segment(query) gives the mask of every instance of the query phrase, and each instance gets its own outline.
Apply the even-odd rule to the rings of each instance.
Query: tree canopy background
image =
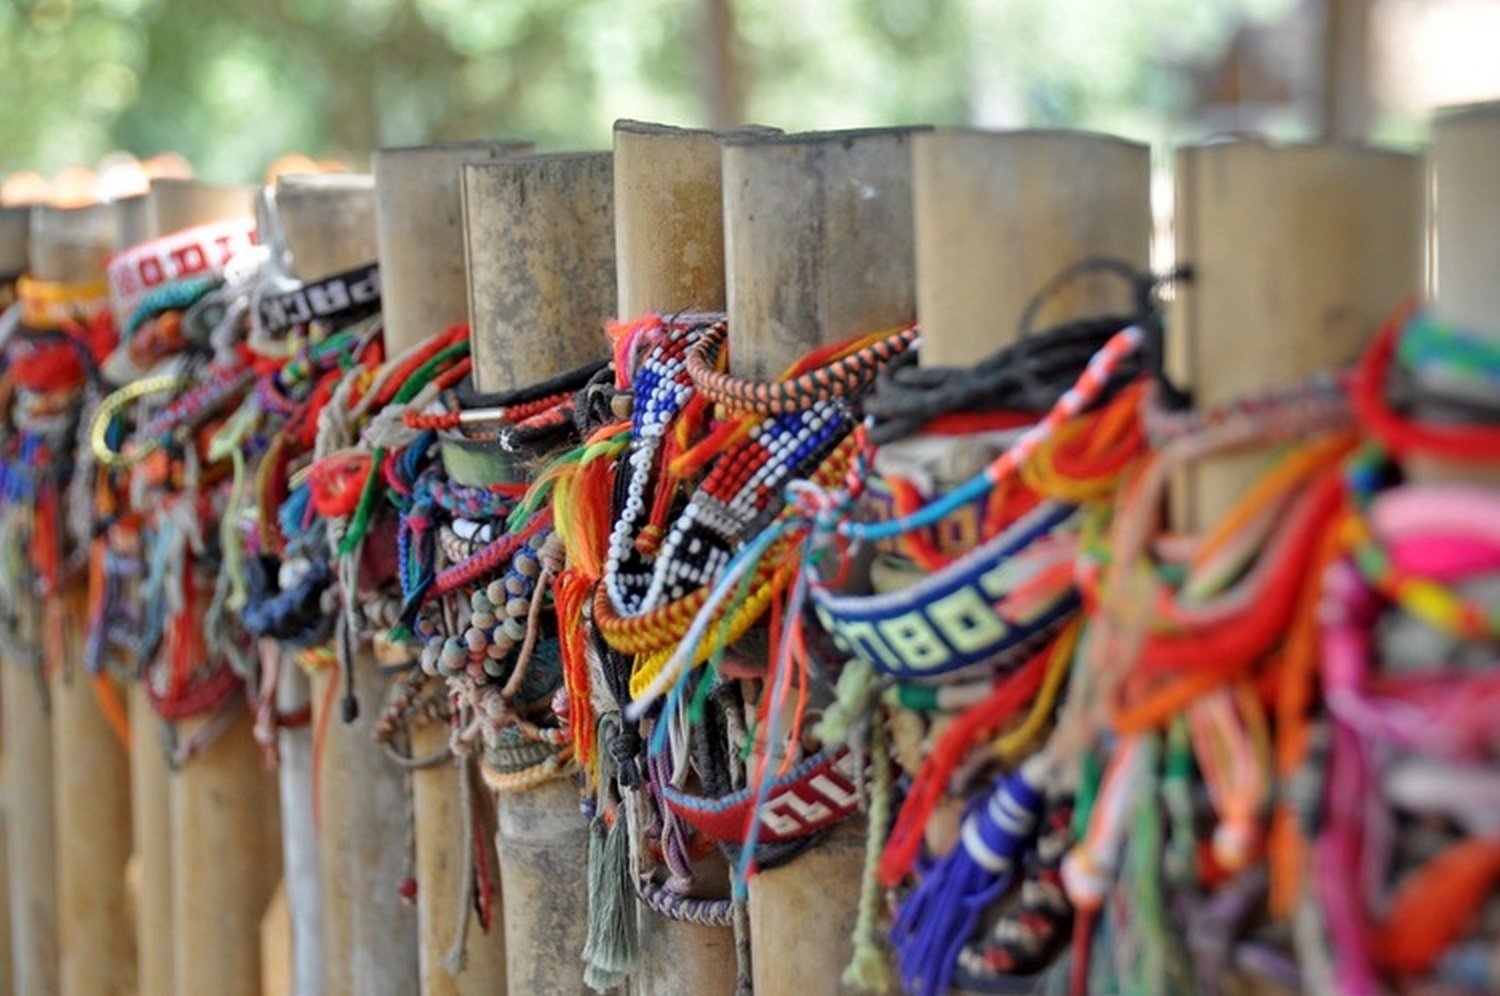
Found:
[[[474,137],[529,137],[545,148],[602,147],[617,116],[697,126],[755,120],[793,130],[907,123],[1093,127],[1148,139],[1168,138],[1194,101],[1194,73],[1221,56],[1243,26],[1286,16],[1295,0],[130,0],[0,0],[0,58],[6,100],[0,102],[0,175],[25,168],[50,173],[121,148],[141,157],[172,149],[185,154],[204,178],[229,181],[259,180],[270,160],[289,149],[365,167],[369,150],[380,146]]]

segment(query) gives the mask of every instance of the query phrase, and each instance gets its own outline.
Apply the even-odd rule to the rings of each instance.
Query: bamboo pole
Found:
[[[169,779],[163,750],[162,727],[137,690],[132,697],[136,736],[132,746],[133,805],[140,887],[137,929],[140,982],[143,991],[195,993],[211,988],[224,994],[260,992],[258,946],[252,942],[279,870],[279,848],[270,833],[276,824],[265,817],[276,810],[271,777],[261,769],[259,749],[251,736],[246,712],[189,765]],[[153,235],[162,236],[209,223],[250,217],[251,189],[186,180],[161,180],[153,184],[150,198]],[[196,717],[177,724],[176,738],[194,738],[213,719]]]
[[[1500,179],[1500,102],[1441,110],[1436,119],[1431,153],[1432,175],[1436,187],[1435,220],[1436,279],[1432,310],[1440,320],[1493,337],[1500,337],[1500,282],[1494,278],[1500,271],[1500,197],[1496,197]]]
[[[913,138],[913,185],[917,302],[922,334],[921,363],[925,366],[968,366],[1017,341],[1023,316],[1040,289],[1067,268],[1084,260],[1106,258],[1126,263],[1143,274],[1149,269],[1152,228],[1150,193],[1150,152],[1147,147],[1108,136],[1058,131],[990,132],[939,128]],[[1117,276],[1089,272],[1056,288],[1038,306],[1028,332],[1098,315],[1131,313],[1136,306],[1131,287]],[[999,452],[960,438],[931,464],[937,489],[952,487],[979,470]],[[942,853],[955,844],[962,813],[962,800],[949,800],[927,827],[927,846]],[[899,582],[911,576],[904,572],[888,574]],[[876,576],[874,584],[882,588],[888,577]],[[923,439],[928,453],[935,440]]]
[[[1500,339],[1500,288],[1493,279],[1500,256],[1500,206],[1493,199],[1500,163],[1500,102],[1442,110],[1436,118],[1431,156],[1432,178],[1435,188],[1435,286],[1431,308],[1436,319],[1487,339]],[[1455,480],[1500,487],[1500,471],[1478,466],[1459,466],[1428,457],[1406,459],[1405,471],[1419,481]],[[1436,385],[1462,399],[1469,393],[1461,382]],[[1449,415],[1422,407],[1420,417],[1441,420]],[[1471,399],[1493,403],[1493,395]]]
[[[27,269],[29,258],[30,209],[23,206],[0,206],[0,279],[14,279]]]
[[[125,874],[131,848],[131,814],[128,754],[101,710],[94,681],[82,671],[82,630],[63,621],[86,619],[86,592],[79,582],[58,594],[64,618],[42,622],[62,627],[64,649],[50,682],[54,713],[52,722],[57,846],[59,990],[64,996],[132,993],[136,989],[135,945],[130,923]],[[83,282],[103,279],[106,257],[121,247],[140,240],[145,230],[140,200],[73,209],[35,208],[32,217],[32,271],[39,279]],[[112,687],[111,679],[103,678],[101,687]]]
[[[225,707],[239,712],[230,725],[169,779],[172,868],[171,875],[172,977],[179,996],[212,991],[227,996],[261,996],[260,924],[282,871],[276,779],[264,767],[248,709],[236,701]],[[161,236],[208,223],[252,216],[252,193],[250,187],[220,186],[189,180],[168,180],[150,184],[157,233]],[[213,717],[194,717],[177,724],[179,738],[192,738],[213,721]],[[140,744],[150,751],[157,745]]]
[[[1182,149],[1178,161],[1177,258],[1192,267],[1194,277],[1182,286],[1168,340],[1168,365],[1204,408],[1352,363],[1384,317],[1405,296],[1421,289],[1423,268],[1422,162],[1419,157],[1375,149],[1334,145],[1278,147],[1259,141],[1241,141]],[[1200,529],[1217,520],[1252,483],[1262,463],[1255,454],[1219,457],[1192,469],[1174,505],[1180,526]]]
[[[36,647],[38,606],[29,597],[24,604],[10,607],[16,613],[18,637],[32,645],[30,659],[24,659],[11,650],[0,663],[0,706],[3,710],[6,822],[8,940],[12,963],[6,978],[16,996],[47,996],[58,991],[55,811],[50,699],[42,675],[40,653]]]
[[[818,346],[910,322],[914,315],[912,246],[911,151],[913,129],[871,130],[770,136],[738,136],[726,140],[722,161],[723,173],[730,363],[737,376],[772,379],[800,356]]]
[[[362,707],[356,721],[345,725],[338,714],[337,674],[328,671],[313,678],[314,722],[327,724],[322,758],[313,760],[319,771],[319,832],[324,910],[325,991],[331,996],[350,994],[410,994],[418,989],[417,923],[414,909],[399,898],[398,885],[411,872],[410,794],[404,773],[392,765],[375,744],[372,734],[384,685],[370,648],[359,646],[354,664],[355,693]],[[378,257],[373,180],[368,175],[282,176],[277,186],[279,228],[292,256],[293,276],[312,281],[368,262]]]
[[[531,150],[529,143],[472,142],[377,151],[374,158],[385,339],[388,351],[395,354],[454,324],[468,320],[468,290],[462,222],[461,171],[466,164],[489,162]],[[487,935],[474,917],[463,918],[459,904],[466,893],[464,848],[471,845],[474,829],[463,824],[460,792],[478,792],[472,759],[412,770],[421,985],[423,996],[502,992],[505,988],[504,930],[495,924]],[[409,732],[412,757],[438,756],[447,745],[449,730],[441,724],[415,724]],[[444,962],[464,918],[467,922],[462,969],[455,973]]]
[[[860,334],[910,323],[914,310],[910,129],[729,139],[722,157],[731,368],[740,376],[771,379],[806,351]],[[849,959],[864,857],[864,820],[850,820],[833,831],[824,842],[788,865],[759,873],[749,884],[749,917],[754,956],[754,988],[761,993],[831,994],[841,991],[840,976]]]
[[[278,791],[281,796],[282,883],[284,890],[281,907],[275,901],[261,924],[261,981],[269,994],[279,979],[269,973],[291,972],[291,996],[321,996],[329,967],[324,952],[324,877],[323,846],[314,817],[314,739],[312,718],[301,726],[284,726],[276,732],[276,752],[279,756]],[[286,716],[308,709],[310,718],[318,702],[308,677],[274,641],[260,643],[263,666],[273,653],[281,656],[281,673],[276,684],[276,709]],[[263,187],[255,200],[255,223],[261,243],[287,249],[273,189]],[[295,183],[288,198],[292,202],[293,226],[299,234],[310,230],[317,217],[299,227],[299,197],[309,194]],[[279,939],[269,935],[285,923],[291,934]],[[307,246],[316,236],[305,236],[297,245]],[[289,965],[278,963],[282,956],[291,956]]]
[[[323,884],[320,843],[313,814],[312,721],[300,725],[282,727],[277,734],[279,765],[277,777],[280,801],[284,920],[290,935],[274,942],[269,955],[289,951],[290,987],[277,991],[283,996],[320,996],[324,991]],[[284,716],[297,714],[313,704],[308,676],[283,654],[276,694],[278,712]],[[262,963],[263,977],[269,961],[263,924]],[[282,654],[279,645],[269,652]]]
[[[3,733],[6,887],[6,943],[10,959],[3,977],[17,996],[46,996],[57,991],[57,938],[54,779],[50,722],[50,701],[42,675],[36,625],[40,610],[34,599],[18,594],[18,603],[4,606],[3,614],[14,623],[17,646],[7,648],[0,663],[0,729]],[[23,207],[0,207],[0,275],[15,276],[26,270],[29,260],[30,209]]]
[[[723,310],[725,297],[720,136],[713,132],[683,129],[631,121],[617,121],[614,130],[614,180],[616,267],[619,316],[627,319],[654,312],[665,313],[683,310]],[[733,929],[672,920],[644,912],[640,962],[630,986],[634,996],[691,996],[696,993],[732,993],[737,979]],[[727,868],[716,853],[695,867],[696,898],[721,899],[728,895]]]
[[[608,153],[522,157],[463,168],[463,190],[474,379],[480,391],[506,390],[547,378],[604,353],[606,346],[599,330],[616,303],[612,159]],[[585,992],[581,957],[586,932],[588,830],[573,783],[568,779],[499,798],[497,844],[501,864],[507,978],[512,991],[545,996]]]
[[[173,944],[171,815],[168,762],[163,746],[163,725],[151,706],[141,682],[133,682],[128,691],[132,739],[130,756],[136,939],[139,983],[142,992],[169,993],[175,992]]]
[[[1056,131],[991,132],[941,129],[913,137],[913,182],[918,310],[923,334],[922,365],[969,366],[1015,340],[1024,310],[1044,283],[1080,260],[1105,257],[1127,263],[1144,273],[1149,267],[1151,228],[1149,148],[1108,136]],[[1038,309],[1031,331],[1095,315],[1128,313],[1135,307],[1130,288],[1118,278],[1090,273],[1061,287]]]
[[[8,839],[10,835],[9,826],[17,814],[10,782],[10,771],[14,766],[11,751],[0,741],[0,892],[6,899],[0,906],[0,980],[8,980],[15,986],[17,967],[13,941],[12,903],[13,883],[18,886],[26,877],[25,872],[12,877]],[[9,282],[25,270],[28,260],[29,212],[22,207],[0,207],[0,305],[9,306],[13,289]],[[3,679],[0,679],[0,698],[3,698]],[[3,715],[3,702],[0,702],[0,715]],[[6,664],[0,659],[0,668]]]

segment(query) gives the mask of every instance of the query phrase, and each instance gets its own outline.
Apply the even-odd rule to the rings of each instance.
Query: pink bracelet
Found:
[[[1383,604],[1348,561],[1333,563],[1326,578],[1322,620],[1322,683],[1328,708],[1339,721],[1358,734],[1447,757],[1469,757],[1494,742],[1500,708],[1500,673],[1483,672],[1443,681],[1421,678],[1371,682],[1370,661],[1374,651],[1372,630]]]
[[[1500,494],[1489,488],[1460,485],[1405,485],[1380,492],[1370,503],[1369,516],[1373,530],[1388,541],[1405,537],[1415,533],[1439,533],[1462,534],[1500,546]]]
[[[1442,583],[1459,581],[1477,574],[1500,572],[1500,543],[1444,530],[1427,535],[1415,535],[1386,540],[1388,555],[1403,573],[1418,575]]]

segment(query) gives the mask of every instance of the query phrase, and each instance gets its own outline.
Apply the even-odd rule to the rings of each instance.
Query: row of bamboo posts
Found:
[[[600,353],[605,318],[690,308],[728,309],[736,374],[767,377],[811,347],[921,317],[924,364],[971,363],[1014,338],[1023,306],[1048,277],[1084,257],[1111,256],[1145,269],[1152,260],[1151,150],[1119,139],[1072,133],[894,129],[792,135],[759,128],[719,133],[618,122],[612,152],[538,156],[525,142],[481,142],[379,151],[371,175],[284,176],[266,191],[161,180],[146,198],[72,210],[43,206],[0,213],[0,271],[26,268],[43,280],[95,281],[112,253],[157,234],[257,212],[261,236],[304,281],[379,259],[389,355],[456,322],[470,321],[477,388],[494,392],[545,378]],[[315,762],[309,726],[279,733],[280,769],[268,771],[247,712],[201,756],[173,771],[162,748],[194,733],[165,727],[136,688],[129,694],[129,750],[105,717],[79,663],[83,591],[67,593],[67,619],[44,619],[35,604],[12,606],[40,646],[43,627],[60,624],[68,637],[61,661],[3,661],[4,820],[10,990],[19,996],[128,994],[560,994],[581,992],[586,827],[569,781],[478,807],[496,836],[504,922],[485,935],[471,917],[463,965],[447,957],[460,921],[464,795],[484,792],[470,761],[399,767],[374,743],[381,647],[362,647],[355,674],[363,709],[343,723],[331,671],[307,679],[293,666],[281,667],[278,700],[284,713],[310,705],[327,741]],[[1170,366],[1207,404],[1348,362],[1403,294],[1434,290],[1438,314],[1471,328],[1500,328],[1500,108],[1489,107],[1441,115],[1429,157],[1345,146],[1278,147],[1250,139],[1183,149],[1176,155],[1175,256],[1195,269],[1173,303]],[[757,993],[838,993],[863,859],[863,833],[848,825],[796,862],[753,879],[748,911]],[[735,939],[731,930],[651,921],[634,994],[668,996],[735,991]],[[1119,285],[1086,277],[1050,299],[1038,325],[1123,309]],[[1194,476],[1186,515],[1210,519],[1245,487],[1244,467],[1226,460]],[[412,757],[440,754],[448,731],[432,725],[412,732]],[[408,876],[417,884],[414,904],[398,888]]]

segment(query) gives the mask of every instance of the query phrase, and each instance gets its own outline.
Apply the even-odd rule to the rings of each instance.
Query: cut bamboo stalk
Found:
[[[721,179],[721,139],[717,133],[621,119],[614,126],[615,245],[619,318],[630,319],[655,311],[724,309],[723,193]]]
[[[295,953],[291,950],[294,933],[284,882],[271,899],[259,928],[261,968],[262,996],[287,996],[297,991],[294,965]]]
[[[94,680],[82,670],[83,634],[80,627],[63,624],[63,659],[54,663],[50,686],[54,711],[52,724],[57,850],[59,988],[63,996],[105,996],[133,993],[136,987],[135,938],[128,928],[129,906],[125,876],[131,845],[130,775],[127,752],[101,710]],[[146,231],[139,199],[129,204],[119,203],[75,209],[35,208],[32,217],[32,272],[38,279],[71,282],[102,281],[108,256],[123,246],[141,240]],[[65,619],[86,619],[87,592],[80,581],[59,594]]]
[[[385,343],[391,355],[468,318],[468,284],[465,260],[461,172],[466,164],[490,162],[529,151],[529,143],[472,142],[377,151],[374,158]],[[474,829],[463,825],[460,790],[476,792],[473,760],[466,758],[410,772],[413,799],[421,984],[423,996],[493,993],[505,991],[504,929],[496,922],[486,934],[475,917],[464,918],[459,904],[464,894],[465,846]],[[415,724],[409,732],[413,757],[435,757],[447,745],[449,730],[438,723]],[[461,919],[467,920],[462,971],[451,974],[444,958],[454,945]],[[452,768],[461,763],[466,784]]]
[[[154,234],[160,236],[211,223],[248,217],[252,212],[254,191],[250,187],[232,184],[218,184],[189,179],[161,178],[152,181],[149,195]]]
[[[1178,157],[1177,257],[1193,270],[1193,278],[1182,286],[1168,340],[1168,366],[1204,408],[1353,363],[1378,326],[1402,298],[1421,289],[1423,269],[1423,171],[1420,157],[1354,146],[1279,147],[1249,140],[1184,149]],[[1252,482],[1264,463],[1256,454],[1219,457],[1194,467],[1173,505],[1180,527],[1201,529],[1218,520]]]
[[[253,717],[237,701],[232,707],[238,714],[229,726],[170,780],[173,871],[174,977],[178,996],[207,993],[261,996],[259,932],[262,919],[280,876],[280,842],[267,818],[279,809],[274,778],[264,768],[253,735]],[[205,720],[182,724],[178,736],[191,736]]]
[[[260,750],[250,733],[250,716],[245,712],[200,755],[170,778],[164,778],[161,723],[144,710],[132,751],[136,796],[134,805],[142,914],[137,921],[141,987],[148,992],[198,993],[211,988],[222,993],[249,996],[260,993],[259,952],[253,940],[279,873],[280,847],[266,816],[277,810],[273,778],[262,768]],[[210,223],[251,217],[252,189],[186,180],[165,180],[154,183],[150,197],[153,236],[163,236]],[[176,738],[193,740],[214,720],[210,717],[194,717],[176,724]],[[167,795],[166,811],[157,811],[163,784]],[[163,966],[162,948],[170,951],[170,969]],[[226,708],[244,710],[237,701]]]
[[[604,354],[607,346],[600,329],[616,304],[612,156],[605,153],[522,157],[463,168],[463,190],[474,378],[480,391],[503,391],[545,379]],[[582,952],[586,935],[588,829],[573,781],[565,780],[498,798],[497,845],[501,867],[507,978],[512,991],[544,996],[584,993]]]
[[[731,367],[738,375],[770,380],[809,350],[860,334],[907,325],[915,314],[910,129],[730,139],[722,153]],[[854,819],[838,827],[817,846],[788,865],[760,873],[749,883],[749,913],[756,992],[830,994],[841,992],[840,975],[849,961],[864,858],[864,820]]]
[[[418,989],[417,921],[414,908],[401,899],[397,888],[411,869],[410,792],[405,773],[394,767],[374,743],[373,731],[384,684],[369,646],[360,645],[354,662],[355,692],[362,706],[356,722],[346,725],[338,714],[337,673],[331,669],[312,678],[315,721],[328,729],[318,765],[320,849],[324,912],[325,991],[331,996],[355,993],[406,996]],[[277,181],[278,226],[292,259],[293,276],[314,281],[370,262],[378,257],[373,179],[368,176],[337,174],[314,176],[284,176]]]
[[[1024,314],[1040,290],[1068,267],[1089,259],[1112,259],[1146,273],[1151,259],[1150,149],[1117,138],[1076,132],[1048,131],[989,132],[940,128],[913,138],[913,182],[918,312],[922,331],[921,364],[942,367],[970,365],[1017,341]],[[1131,287],[1117,275],[1090,271],[1053,288],[1039,304],[1027,333],[1101,314],[1129,314],[1136,308]],[[997,454],[983,446],[957,444],[933,466],[940,489],[973,475]]]
[[[13,943],[14,931],[11,898],[20,890],[28,877],[24,871],[13,876],[9,842],[11,822],[17,818],[15,795],[11,788],[12,772],[17,765],[7,743],[0,746],[0,890],[6,898],[0,909],[0,980],[8,980],[15,988],[18,968]],[[8,306],[12,299],[11,281],[25,270],[28,260],[29,211],[21,207],[0,207],[0,306]],[[4,681],[0,678],[0,696],[3,696]],[[6,661],[0,660],[0,666],[6,666]],[[9,611],[14,612],[16,607],[11,605]],[[35,778],[29,774],[22,777]]]
[[[771,380],[809,350],[861,334],[904,325],[914,318],[912,241],[911,146],[914,129],[888,129],[772,136],[735,136],[726,141],[722,158],[730,363],[736,376]]]
[[[379,150],[374,154],[373,165],[376,188],[376,211],[382,282],[382,308],[385,341],[392,353],[402,351],[454,324],[468,320],[468,297],[464,250],[460,170],[467,164],[489,162],[531,151],[529,142],[465,142]]]
[[[720,136],[713,132],[683,129],[632,121],[618,121],[614,130],[614,185],[618,315],[623,319],[686,310],[723,310],[725,297]],[[630,985],[634,996],[691,996],[696,993],[732,993],[737,979],[733,930],[667,919],[644,911],[640,963]],[[717,853],[695,867],[697,898],[721,899],[728,895],[727,868]]]
[[[141,684],[135,681],[128,690],[132,738],[130,764],[135,876],[137,960],[141,991],[169,994],[175,992],[173,939],[171,811],[168,762],[163,748],[162,723],[152,708]]]
[[[1108,136],[1055,131],[991,132],[941,129],[913,137],[913,178],[918,313],[922,328],[921,363],[936,366],[967,366],[1016,341],[1023,313],[1041,287],[1069,266],[1092,257],[1119,260],[1145,273],[1149,266],[1151,231],[1149,148]],[[1135,304],[1129,286],[1116,277],[1093,273],[1058,288],[1037,311],[1031,331],[1097,315],[1131,313]]]
[[[276,733],[279,758],[278,783],[280,798],[284,920],[269,919],[262,935],[273,924],[286,923],[290,935],[282,940],[290,947],[290,986],[277,991],[288,996],[319,996],[323,991],[324,964],[322,867],[317,828],[313,815],[312,721],[298,726],[284,726]],[[277,689],[277,708],[281,715],[294,715],[313,705],[308,677],[295,663],[283,657]]]
[[[5,614],[14,620],[18,646],[0,658],[0,729],[3,733],[6,880],[5,943],[9,959],[2,977],[17,996],[43,996],[57,991],[57,965],[56,860],[50,706],[36,646],[38,607],[33,599],[23,597],[18,604],[5,606]],[[30,209],[25,207],[0,207],[0,277],[14,277],[26,271],[29,259]]]
[[[9,896],[11,939],[14,962],[11,991],[18,996],[51,996],[59,991],[57,877],[58,850],[56,832],[54,756],[52,738],[53,709],[43,673],[38,638],[39,605],[32,599],[25,604],[10,607],[18,621],[18,637],[31,647],[31,659],[18,659],[7,654],[0,664],[0,702],[3,706],[6,799],[8,810],[6,845],[10,871]]]
[[[518,157],[493,164],[467,166],[464,170],[464,196],[475,385],[489,393],[532,383],[604,355],[606,345],[600,328],[616,304],[612,164],[608,152]]]
[[[0,280],[10,280],[23,273],[28,268],[29,254],[30,208],[17,206],[0,206]]]
[[[1500,160],[1500,102],[1440,110],[1436,119],[1431,154],[1431,176],[1435,188],[1434,223],[1435,284],[1431,307],[1435,319],[1488,339],[1500,339],[1500,288],[1494,278],[1496,262],[1500,260],[1500,206],[1494,198]],[[1413,479],[1427,482],[1462,481],[1500,487],[1500,469],[1475,465],[1461,465],[1416,455],[1404,461],[1404,469]],[[1437,385],[1463,399],[1467,392],[1462,384],[1448,383]],[[1447,416],[1441,411],[1418,410],[1421,418],[1441,419]],[[1473,400],[1494,402],[1493,394]]]
[[[913,138],[913,175],[916,283],[923,366],[969,366],[1018,341],[1024,314],[1046,285],[1069,267],[1089,259],[1109,259],[1127,264],[1143,275],[1149,268],[1152,235],[1149,148],[1109,136],[1059,131],[986,131],[939,129]],[[1113,274],[1089,272],[1058,286],[1039,302],[1027,333],[1094,316],[1131,314],[1137,305],[1130,284]],[[999,451],[957,436],[931,466],[937,490],[950,488],[983,468]],[[961,800],[948,800],[926,829],[927,845],[940,854],[955,844],[962,812]],[[931,453],[935,438],[923,438],[924,449]]]

